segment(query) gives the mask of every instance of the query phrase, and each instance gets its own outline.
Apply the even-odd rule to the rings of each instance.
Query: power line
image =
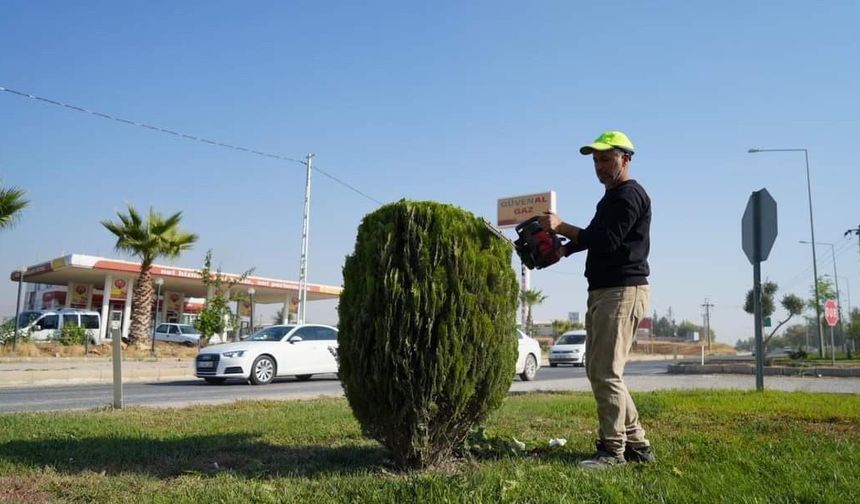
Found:
[[[135,126],[171,135],[188,140],[248,153],[254,154],[259,156],[291,162],[306,166],[306,161],[277,154],[269,153],[241,146],[215,141],[202,137],[123,118],[109,114],[66,103],[20,91],[0,86],[0,91],[6,92],[75,111],[92,115],[128,125]],[[383,203],[333,175],[315,167],[316,171],[352,191],[382,206]]]
[[[325,176],[349,189],[358,194],[382,206],[384,203],[370,196],[349,184],[334,176],[314,166],[313,169]]]
[[[800,272],[793,276],[786,282],[783,283],[783,289],[791,287],[804,280],[804,277],[813,269],[811,265],[805,268]],[[843,238],[843,242],[837,242],[836,245],[834,254],[837,258],[842,255],[851,248],[851,243],[850,239]],[[826,266],[828,262],[833,263],[833,255],[825,256],[825,257],[817,262],[818,267],[822,267]],[[820,244],[823,242],[817,242]]]
[[[812,270],[812,266],[807,266],[802,272],[797,274],[784,284],[784,289],[795,285],[798,283],[804,281],[804,277]],[[828,262],[832,265],[834,258],[833,256],[829,256],[822,260],[818,261],[819,269],[828,266],[826,263]],[[840,257],[850,250],[850,243],[848,246],[844,246],[835,253],[835,257]],[[829,276],[825,274],[821,276]]]
[[[304,161],[279,155],[267,153],[248,148],[210,140],[205,138],[176,131],[148,124],[122,118],[109,114],[92,110],[23,92],[0,86],[0,90],[24,97],[51,104],[84,113],[126,124],[140,127],[176,136],[190,140],[231,149],[251,153],[262,156],[294,162],[305,166]]]

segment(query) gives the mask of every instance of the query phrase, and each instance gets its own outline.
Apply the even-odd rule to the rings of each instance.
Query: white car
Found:
[[[556,367],[560,364],[571,364],[575,366],[585,366],[586,344],[586,331],[581,329],[568,331],[562,334],[550,349],[549,356],[549,363],[551,367]]]
[[[200,333],[193,325],[172,323],[164,323],[158,325],[155,330],[154,337],[156,341],[163,341],[184,344],[188,346],[197,346],[200,337]]]
[[[220,384],[229,378],[237,378],[250,381],[253,385],[262,385],[270,383],[275,377],[286,376],[295,376],[302,381],[310,379],[313,374],[337,373],[338,365],[336,357],[338,344],[337,339],[337,330],[331,326],[315,324],[304,324],[300,325],[276,325],[267,327],[252,334],[240,342],[223,344],[206,347],[199,352],[195,361],[196,376],[212,384]]]
[[[540,345],[537,341],[526,334],[517,328],[518,346],[518,356],[515,369],[515,373],[519,375],[523,381],[533,381],[541,365],[542,357]]]

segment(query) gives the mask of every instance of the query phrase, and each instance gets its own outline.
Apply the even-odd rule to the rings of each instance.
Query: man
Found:
[[[565,236],[570,240],[561,252],[566,256],[587,249],[585,275],[588,281],[588,297],[585,321],[587,333],[586,348],[586,370],[597,404],[599,427],[596,454],[580,463],[584,468],[597,469],[632,462],[654,462],[653,451],[640,423],[637,410],[623,380],[623,371],[639,322],[645,316],[650,297],[648,256],[650,245],[651,204],[647,193],[628,173],[635,147],[625,134],[617,131],[607,131],[590,144],[580,148],[581,155],[592,155],[597,178],[605,187],[605,194],[597,205],[596,212],[589,225],[583,229],[562,221],[556,214],[549,213],[540,219],[543,228]]]

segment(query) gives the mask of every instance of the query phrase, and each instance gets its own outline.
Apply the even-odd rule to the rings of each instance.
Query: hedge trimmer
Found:
[[[561,256],[560,248],[566,243],[557,234],[543,229],[540,224],[539,217],[535,216],[519,224],[515,228],[518,238],[514,241],[505,236],[500,230],[485,220],[484,221],[486,227],[497,236],[503,239],[513,246],[524,265],[530,269],[541,269],[551,266],[560,260]]]

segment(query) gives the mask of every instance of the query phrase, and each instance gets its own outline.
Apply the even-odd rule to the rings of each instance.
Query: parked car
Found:
[[[515,373],[520,375],[522,381],[533,381],[541,364],[542,358],[541,349],[538,341],[525,334],[522,330],[517,329],[518,345],[518,356],[515,368]]]
[[[586,330],[571,330],[562,334],[550,349],[549,356],[549,363],[551,367],[556,367],[560,364],[571,364],[575,366],[584,366],[586,357]]]
[[[302,324],[300,325],[275,325],[264,328],[252,334],[242,341],[206,347],[199,352],[195,361],[196,376],[204,379],[207,383],[220,384],[229,378],[236,378],[246,380],[255,385],[264,385],[270,383],[275,377],[286,376],[295,376],[302,381],[310,379],[313,374],[336,373],[338,369],[336,355],[338,346],[336,329],[330,326],[317,324]]]
[[[65,308],[47,310],[29,310],[19,313],[18,324],[21,332],[29,332],[30,338],[35,341],[45,341],[56,339],[65,325],[79,325],[84,327],[87,331],[90,341],[95,342],[99,336],[100,322],[100,314],[94,311]]]
[[[173,323],[164,323],[158,325],[155,330],[154,337],[156,341],[163,341],[184,344],[190,346],[195,346],[199,343],[200,333],[193,325]]]

